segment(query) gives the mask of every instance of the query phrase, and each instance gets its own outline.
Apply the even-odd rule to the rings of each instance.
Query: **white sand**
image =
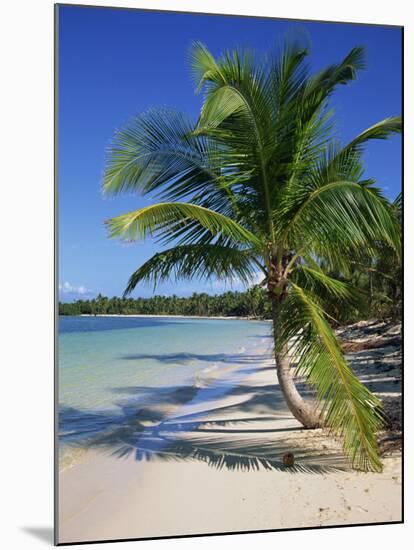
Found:
[[[380,474],[355,472],[349,468],[340,450],[340,445],[320,430],[308,431],[302,429],[283,404],[271,360],[260,365],[243,364],[236,373],[220,371],[220,378],[202,380],[197,398],[179,404],[168,401],[152,408],[163,412],[162,437],[168,438],[169,425],[179,426],[179,431],[172,434],[196,448],[225,451],[242,456],[258,457],[274,461],[274,469],[231,470],[224,466],[218,469],[195,458],[184,458],[178,451],[167,456],[163,451],[149,461],[135,459],[134,455],[122,459],[110,455],[111,449],[104,451],[89,450],[83,462],[60,473],[59,542],[66,542],[242,531],[379,522],[401,522],[401,458],[398,452],[384,459],[384,471]],[[147,422],[141,444],[145,446],[145,440],[160,436],[156,422]],[[297,470],[282,467],[282,457],[287,449],[295,454]],[[231,389],[215,398],[210,389],[220,383]]]
[[[224,320],[245,320],[261,322],[261,323],[266,322],[270,323],[271,321],[268,319],[253,318],[246,316],[214,316],[208,315],[204,316],[200,315],[190,315],[168,314],[95,314],[79,314],[80,317],[115,317],[138,318],[174,318],[183,319]]]

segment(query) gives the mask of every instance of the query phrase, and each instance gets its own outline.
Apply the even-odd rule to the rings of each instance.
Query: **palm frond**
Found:
[[[247,50],[236,49],[227,52],[216,62],[217,70],[209,70],[204,80],[205,97],[195,134],[207,136],[219,143],[222,149],[223,172],[243,180],[243,187],[254,199],[257,213],[256,224],[265,229],[268,234],[273,234],[271,211],[270,186],[267,170],[268,160],[271,156],[274,133],[272,129],[272,106],[268,83],[270,72],[269,67]],[[199,45],[194,50],[198,51]]]
[[[361,133],[348,144],[344,149],[354,149],[368,141],[377,139],[382,140],[388,139],[393,134],[401,133],[402,129],[402,119],[398,116],[386,118],[373,125]]]
[[[358,292],[349,284],[329,276],[320,267],[315,261],[312,266],[302,264],[296,265],[294,273],[296,280],[301,287],[319,296],[324,290],[336,298],[351,301],[355,299]]]
[[[357,174],[363,174],[363,167],[361,159],[363,147],[368,141],[375,140],[383,140],[387,139],[394,134],[401,133],[402,129],[402,121],[401,117],[389,117],[380,121],[362,132],[355,138],[342,148],[335,147],[334,153],[331,157],[329,164],[326,168],[326,172],[337,170],[339,167],[346,168],[350,166],[358,167]],[[349,174],[348,177],[343,179],[349,179]]]
[[[316,390],[318,400],[321,404],[326,424],[334,433],[342,438],[345,452],[350,458],[354,467],[363,470],[380,471],[382,467],[375,435],[383,424],[383,414],[380,400],[371,393],[358,379],[346,361],[333,331],[326,320],[324,312],[311,293],[292,283],[292,288],[288,299],[282,311],[280,320],[281,344],[290,342],[292,356],[298,360],[297,369],[298,374],[306,376],[307,380]]]
[[[192,44],[190,51],[190,67],[194,83],[198,92],[200,92],[207,81],[218,80],[221,78],[219,66],[214,57],[208,49],[203,43],[197,41]]]
[[[110,236],[120,238],[129,241],[144,239],[148,236],[162,236],[166,234],[169,239],[181,230],[193,229],[195,224],[200,228],[207,231],[213,237],[221,239],[222,243],[232,243],[239,246],[244,245],[257,246],[261,244],[252,233],[233,220],[215,211],[190,203],[172,202],[174,203],[161,203],[145,207],[111,219],[106,222],[108,227]]]
[[[344,181],[332,181],[325,183],[325,174],[321,173],[322,184],[318,186],[315,179],[309,187],[302,186],[285,195],[285,202],[277,214],[286,220],[286,224],[282,224],[284,236],[289,237],[291,243],[309,242],[307,253],[312,250],[318,255],[327,259],[339,259],[341,255],[346,258],[353,254],[374,252],[376,242],[385,242],[399,254],[401,244],[400,233],[397,221],[388,202],[379,190],[368,182]]]
[[[393,206],[399,211],[401,211],[403,206],[403,199],[401,191],[394,200],[393,202]]]
[[[194,123],[184,115],[171,109],[152,109],[136,117],[128,124],[116,133],[112,144],[107,153],[107,159],[103,181],[103,192],[107,195],[129,192],[142,194],[155,193],[155,196],[164,200],[174,200],[191,199],[196,202],[201,197],[216,209],[223,210],[229,205],[229,192],[221,174],[220,163],[216,145],[206,138],[193,136]]]
[[[365,312],[367,307],[367,302],[366,297],[362,291],[348,281],[327,274],[325,270],[314,260],[310,256],[305,256],[306,263],[296,264],[291,277],[292,281],[305,291],[309,292],[314,296],[318,296],[318,301],[327,316],[337,322],[347,319],[346,315],[351,311]],[[346,304],[346,312],[344,312],[344,304]]]
[[[271,57],[270,64],[272,66],[271,73],[272,77],[270,81],[276,108],[279,116],[283,114],[285,108],[291,101],[296,99],[299,93],[303,90],[303,86],[307,79],[309,74],[309,66],[305,61],[309,53],[309,45],[297,40],[286,39],[281,50]]]
[[[203,105],[196,129],[195,128],[194,135],[211,135],[211,131],[217,128],[229,117],[238,113],[247,112],[248,107],[245,100],[238,90],[231,86],[226,85],[213,91],[206,99]],[[216,136],[220,134],[215,133]]]
[[[216,276],[219,280],[240,281],[246,284],[252,283],[257,271],[253,258],[253,252],[249,250],[242,251],[232,247],[213,244],[195,244],[178,246],[156,254],[140,266],[130,277],[124,296],[130,294],[139,282],[153,283],[154,287],[161,282],[172,278],[176,280],[200,278],[206,280]]]
[[[306,97],[313,95],[324,95],[329,94],[339,85],[344,85],[355,79],[358,71],[365,69],[365,49],[361,46],[356,46],[348,53],[340,63],[332,65],[323,69],[313,77],[309,81],[307,88]]]
[[[403,196],[401,191],[394,200],[392,204],[392,208],[394,213],[400,224],[401,225],[402,224],[403,206]]]

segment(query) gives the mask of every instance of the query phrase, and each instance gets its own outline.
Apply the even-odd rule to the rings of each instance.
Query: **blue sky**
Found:
[[[61,6],[59,10],[59,257],[60,298],[65,301],[93,296],[100,292],[108,296],[121,295],[130,274],[144,261],[157,251],[157,244],[150,242],[128,245],[107,239],[103,220],[148,204],[148,198],[132,196],[103,199],[100,188],[106,150],[115,131],[136,114],[154,106],[174,107],[196,117],[200,107],[201,97],[195,95],[188,68],[188,51],[193,40],[203,41],[215,55],[225,49],[241,45],[265,52],[281,40],[286,32],[306,33],[310,38],[312,46],[311,63],[314,70],[338,61],[355,45],[365,45],[367,55],[367,67],[352,84],[339,89],[332,98],[339,135],[345,142],[366,128],[385,117],[401,113],[401,32],[399,28],[342,24],[299,22],[281,20],[183,14]],[[372,142],[365,153],[366,176],[375,178],[388,197],[394,198],[401,189],[401,139],[398,135],[388,142]],[[219,281],[211,283],[185,282],[160,284],[156,293],[188,295],[195,291],[220,292],[229,288]],[[136,289],[134,296],[151,296],[152,287],[142,286]]]

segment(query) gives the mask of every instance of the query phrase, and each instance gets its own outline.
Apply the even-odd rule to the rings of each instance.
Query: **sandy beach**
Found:
[[[284,405],[268,345],[263,347],[261,362],[247,352],[237,369],[213,371],[198,381],[197,387],[146,396],[135,416],[124,418],[102,440],[85,451],[82,461],[72,466],[62,466],[59,479],[59,542],[64,542],[228,532],[401,521],[401,454],[398,447],[389,448],[383,457],[384,469],[381,474],[353,471],[342,453],[340,444],[322,430],[303,430]],[[398,328],[368,324],[341,334],[343,338],[362,344],[379,332],[386,338],[373,349],[367,348],[351,352],[347,355],[361,379],[396,410],[396,402],[400,399],[401,349],[395,340]],[[283,454],[291,451],[295,457],[295,467],[283,466]],[[381,439],[385,442],[399,436],[384,434]]]
[[[263,322],[272,322],[267,319],[252,318],[244,316],[216,316],[210,315],[206,316],[198,315],[185,315],[163,314],[95,314],[80,314],[79,317],[89,317],[96,318],[94,317],[123,318],[156,318],[189,319],[199,319],[222,320],[245,320]]]

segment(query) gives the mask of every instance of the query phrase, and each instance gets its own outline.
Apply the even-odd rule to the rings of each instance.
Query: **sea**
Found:
[[[82,459],[90,438],[106,432],[128,410],[139,416],[140,402],[156,401],[173,394],[178,395],[187,388],[208,389],[219,393],[221,374],[225,373],[227,379],[242,366],[245,374],[261,359],[264,349],[271,347],[271,327],[269,322],[232,319],[181,318],[177,317],[61,316],[59,321],[57,379],[58,385],[59,438],[60,469],[72,466]]]

